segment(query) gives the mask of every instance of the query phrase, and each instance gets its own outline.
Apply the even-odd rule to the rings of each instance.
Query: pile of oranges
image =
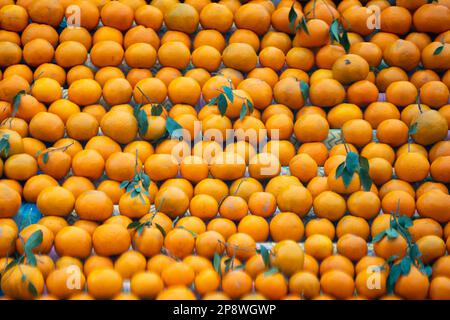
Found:
[[[229,0],[151,0],[0,0],[0,265],[2,294],[10,299],[450,299],[450,143],[447,139],[450,117],[450,1],[404,0],[313,0],[309,1]],[[23,203],[35,204],[43,218],[23,226],[16,222]]]

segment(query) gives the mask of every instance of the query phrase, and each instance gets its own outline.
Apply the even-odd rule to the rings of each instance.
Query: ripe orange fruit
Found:
[[[155,273],[151,272],[147,272],[141,271],[133,275],[131,279],[131,292],[137,296],[142,299],[153,299],[164,289],[164,284],[160,276]]]
[[[320,273],[322,276],[328,272],[330,271],[337,270],[342,271],[351,276],[352,277],[354,277],[355,272],[353,264],[351,260],[344,256],[339,254],[335,254],[337,255],[332,255],[324,259],[320,264]]]
[[[195,245],[195,240],[193,236],[190,232],[185,229],[176,228],[168,232],[164,240],[164,246],[170,253],[172,255],[179,258],[184,258],[192,253]]]
[[[92,246],[92,242],[90,234],[88,232],[81,228],[73,226],[68,226],[63,228],[56,234],[55,239],[55,248],[57,252],[60,256],[69,256],[79,258],[87,258],[91,254]]]
[[[107,268],[100,268],[94,270],[90,272],[87,278],[88,293],[96,299],[109,299],[120,293],[122,289],[122,277],[118,272],[113,269]]]
[[[37,206],[39,210],[43,215],[56,216],[66,216],[72,212],[75,203],[75,199],[72,193],[68,190],[62,187],[56,186],[49,186],[41,191],[38,196],[36,202]]]
[[[118,224],[103,224],[96,228],[92,237],[93,246],[95,251],[98,255],[107,256],[118,255],[128,250],[130,246],[131,242],[130,235],[126,228]]]
[[[339,219],[345,214],[346,208],[346,204],[344,199],[338,194],[332,191],[325,191],[316,196],[313,202],[314,211],[317,216],[321,218],[326,218],[332,221],[335,221]]]
[[[443,223],[448,222],[448,209],[447,205],[450,200],[450,196],[439,190],[431,190],[426,192],[417,199],[416,206],[420,216],[425,217],[431,218],[439,222]]]
[[[427,295],[429,287],[429,281],[426,275],[419,271],[415,266],[411,266],[410,272],[406,275],[402,275],[398,280],[395,285],[394,292],[398,295],[404,298],[409,299],[414,299],[416,300],[425,299]]]
[[[232,270],[224,275],[222,279],[222,289],[229,297],[234,299],[239,298],[250,292],[252,288],[252,280],[250,276],[246,272],[239,270]]]
[[[337,252],[342,255],[346,257],[352,261],[355,262],[359,261],[361,258],[367,254],[367,244],[365,239],[357,235],[352,234],[348,233],[339,238],[336,246],[337,248]]]
[[[323,274],[320,280],[320,283],[322,290],[325,294],[329,294],[339,299],[350,298],[353,294],[355,288],[355,284],[353,278],[343,271],[333,270]]]
[[[350,84],[362,80],[366,79],[369,72],[369,65],[365,59],[357,55],[353,54],[348,54],[338,58],[332,66],[333,76],[336,80],[343,84]]]
[[[398,157],[395,163],[395,172],[398,178],[405,181],[411,182],[415,182],[423,180],[428,174],[430,166],[428,161],[423,155],[416,153],[406,153]]]

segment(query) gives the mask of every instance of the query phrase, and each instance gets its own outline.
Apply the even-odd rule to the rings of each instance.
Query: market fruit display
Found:
[[[419,299],[450,300],[450,140],[450,1],[284,0],[185,0],[106,0],[0,0],[0,295],[2,299],[136,300],[309,299]]]

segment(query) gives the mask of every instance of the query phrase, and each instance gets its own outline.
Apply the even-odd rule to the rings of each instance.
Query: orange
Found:
[[[158,31],[162,25],[163,19],[163,14],[160,9],[152,5],[143,5],[136,9],[134,13],[135,19],[138,25],[142,25],[148,28],[152,28],[153,30]]]
[[[383,212],[388,214],[397,212],[404,215],[410,217],[414,214],[415,210],[415,202],[413,197],[405,191],[399,190],[393,190],[384,195],[382,199],[381,205]]]
[[[24,45],[23,50],[23,58],[27,65],[34,67],[38,66],[45,63],[50,63],[53,59],[55,51],[51,43],[46,40],[38,38],[31,41]],[[82,45],[81,48],[85,49]]]
[[[230,43],[224,50],[222,54],[222,59],[225,66],[244,72],[248,72],[256,67],[257,60],[257,56],[254,49],[248,44],[244,43]]]
[[[434,235],[426,235],[417,240],[416,243],[419,249],[422,254],[421,258],[424,263],[429,264],[433,262],[439,258],[445,255],[446,250],[446,246],[444,241],[441,237]]]
[[[335,235],[335,230],[334,226],[328,219],[322,218],[315,218],[317,219],[310,220],[306,225],[305,233],[307,238],[315,234],[319,234],[327,236],[331,240],[333,240]]]
[[[285,279],[281,273],[276,273],[268,275],[261,273],[256,277],[255,284],[255,289],[269,299],[274,300],[283,298],[287,293],[288,289],[287,284]]]
[[[444,83],[440,81],[430,81],[420,86],[420,94],[421,102],[433,108],[439,108],[446,104],[447,104],[450,95],[448,87]]]
[[[44,279],[41,273],[37,267],[33,267],[25,264],[21,264],[14,266],[6,272],[2,278],[1,284],[2,290],[7,297],[14,299],[33,299],[34,295],[28,289],[31,283],[34,286],[37,292],[38,296],[41,295],[44,289]],[[21,281],[24,274],[25,276],[25,281]]]
[[[121,274],[122,278],[127,279],[131,279],[134,274],[145,271],[146,267],[146,260],[144,256],[140,253],[136,251],[130,250],[132,251],[127,251],[120,255],[117,259],[114,264],[114,269]]]
[[[258,216],[248,215],[241,220],[238,225],[238,232],[247,234],[251,236],[255,241],[259,242],[263,242],[267,240],[269,233],[269,225],[264,218]]]
[[[327,119],[332,129],[333,128],[341,128],[345,122],[354,119],[362,119],[363,115],[361,109],[355,104],[345,103],[341,103],[331,108],[327,115]],[[324,79],[319,81],[325,81]]]
[[[432,162],[438,158],[442,156],[446,156],[450,155],[450,151],[449,153],[450,147],[450,143],[446,141],[441,141],[439,142],[438,142],[432,146],[429,152],[429,160]]]
[[[291,275],[303,269],[305,255],[302,249],[295,241],[291,240],[282,240],[276,244],[272,249],[272,253],[271,260],[272,265],[278,268],[283,274]]]
[[[302,217],[306,215],[310,210],[312,206],[313,201],[312,197],[310,193],[306,188],[299,186],[291,186],[290,188],[286,188],[280,192],[277,198],[278,207],[282,211],[292,212]]]
[[[158,293],[162,291],[164,287],[164,284],[160,276],[153,272],[147,272],[141,271],[134,274],[131,279],[131,292],[137,296],[142,299],[152,299],[156,297]]]
[[[270,223],[270,235],[274,241],[290,240],[299,241],[303,238],[304,232],[304,227],[303,223],[299,217],[295,213],[289,212],[281,212],[273,217]]]
[[[192,234],[188,231],[180,228],[176,228],[168,232],[164,240],[164,245],[170,254],[174,256],[179,258],[183,258],[191,254],[194,248],[195,244],[195,240]]]
[[[89,273],[87,280],[88,292],[96,299],[109,299],[120,293],[122,289],[122,278],[120,274],[116,271],[112,269],[106,268],[99,268],[101,269],[96,269]]]
[[[35,203],[41,191],[47,187],[52,186],[57,186],[58,182],[50,176],[43,174],[34,176],[27,180],[24,186],[23,193],[24,199],[28,202]]]
[[[24,253],[24,244],[26,244],[30,236],[36,232],[41,231],[42,235],[42,242],[32,250],[33,253],[45,254],[49,253],[54,242],[54,237],[53,233],[50,229],[43,225],[37,224],[31,224],[26,227],[20,231],[19,236],[16,241],[16,248],[19,253],[22,254]]]
[[[66,189],[58,186],[49,186],[41,191],[38,196],[36,202],[40,212],[44,215],[57,216],[66,216],[72,212],[75,203],[75,199],[72,193]]]
[[[307,238],[304,245],[305,249],[305,253],[313,257],[318,260],[322,260],[329,256],[333,253],[333,244],[330,239],[326,236],[321,234],[313,234]]]
[[[355,270],[354,269],[353,262],[343,255],[336,254],[328,257],[323,260],[320,264],[320,273],[322,276],[328,272],[335,270],[341,271],[344,272],[352,277],[354,277]]]
[[[429,281],[426,275],[419,271],[415,266],[411,266],[410,272],[406,275],[402,275],[398,280],[395,285],[394,292],[398,295],[406,299],[410,299],[421,300],[426,298],[428,292],[429,286]]]
[[[104,221],[112,215],[113,211],[113,204],[110,198],[104,192],[96,190],[88,190],[79,195],[75,203],[75,210],[80,218],[83,219],[95,221]]]
[[[434,161],[432,163],[430,169],[430,173],[434,181],[439,181],[444,183],[448,183],[450,180],[450,178],[448,174],[448,161],[450,158],[450,156],[441,156],[443,157],[439,157]]]
[[[423,155],[416,153],[405,153],[398,157],[395,163],[395,172],[397,177],[405,181],[411,182],[415,182],[423,180],[428,174],[430,166],[428,161]]]
[[[381,122],[385,120],[392,119],[400,119],[400,113],[395,105],[389,102],[372,102],[367,107],[364,112],[364,119],[371,124],[373,129],[376,129]]]
[[[368,239],[370,230],[369,226],[367,222],[364,218],[349,215],[342,218],[338,223],[336,227],[336,234],[339,239],[344,235],[349,234],[357,235],[366,240]]]
[[[421,5],[414,13],[413,18],[413,22],[416,29],[421,32],[425,32],[440,33],[448,30],[444,26],[450,22],[448,15],[450,9],[444,5],[433,3]]]
[[[361,156],[363,156],[370,160],[370,159],[377,158],[381,158],[385,160],[391,164],[394,162],[396,155],[393,149],[393,148],[386,144],[377,142],[372,142],[368,144],[361,150]]]
[[[150,257],[154,256],[159,253],[163,245],[163,237],[161,233],[157,228],[152,226],[153,227],[145,227],[140,235],[139,232],[135,232],[133,239],[133,247],[145,256]]]
[[[415,141],[416,142],[422,145],[429,145],[439,141],[444,140],[445,136],[445,130],[448,129],[447,122],[445,118],[441,114],[435,110],[430,110],[423,112],[423,110],[411,122],[416,124],[417,131],[412,136]]]
[[[355,280],[355,284],[358,295],[372,299],[380,298],[382,296],[386,293],[386,284],[387,278],[384,272],[374,271],[378,269],[373,269],[371,270],[364,270],[358,273]]]
[[[347,98],[348,102],[364,107],[378,100],[379,91],[375,84],[368,80],[362,80],[354,83],[348,88],[347,93]]]
[[[270,26],[271,19],[270,14],[262,5],[254,3],[249,3],[239,7],[234,14],[234,20],[237,28],[243,29],[247,29],[253,31],[261,36],[267,32]]]
[[[364,80],[367,76],[369,72],[369,65],[365,59],[357,55],[353,54],[348,54],[338,58],[335,62],[332,67],[333,77],[338,81],[343,84],[349,84],[353,83],[357,81]]]
[[[335,221],[339,219],[344,215],[346,208],[345,200],[338,194],[334,192],[330,191],[324,191],[315,198],[313,202],[314,211],[317,216],[321,218],[326,218],[332,220],[330,221]]]
[[[450,285],[449,280],[447,277],[437,277],[432,280],[430,284],[429,295],[432,300],[444,300],[448,299],[450,292],[449,294],[448,286]]]
[[[78,153],[73,157],[72,162],[72,170],[75,175],[85,177],[94,180],[98,179],[103,173],[104,167],[104,161],[100,153],[94,150],[83,150]]]
[[[310,33],[308,35],[302,27],[297,31],[293,40],[293,47],[305,47],[307,48],[318,47],[325,45],[329,42],[329,28],[328,24],[324,21],[319,19],[314,19],[314,18],[307,21],[306,24],[307,29]]]
[[[113,66],[117,66],[121,63],[124,56],[124,51],[121,45],[114,41],[109,40],[105,40],[94,44],[90,52],[90,56],[92,64],[99,68]]]
[[[353,278],[344,272],[336,270],[332,270],[323,275],[320,280],[320,283],[323,293],[331,295],[339,299],[343,299],[348,298],[352,296],[354,291],[355,285]]]
[[[440,190],[445,193],[448,194],[448,190],[446,186],[444,184],[437,182],[428,181],[423,183],[417,188],[416,193],[416,199],[428,191],[433,190],[435,189]]]
[[[92,247],[92,242],[90,234],[88,232],[81,228],[73,226],[68,226],[63,228],[56,234],[55,239],[55,248],[57,252],[60,256],[69,256],[79,258],[84,258],[88,257],[91,253]]]
[[[25,153],[23,154],[16,154],[11,156],[5,161],[3,170],[6,177],[10,179],[21,181],[27,180],[36,175],[37,173],[37,164],[35,159],[31,156]]]
[[[162,44],[158,51],[158,59],[162,66],[168,67],[172,67],[180,70],[185,69],[189,63],[190,59],[190,55],[189,48],[182,43],[178,41],[172,41],[174,42],[169,42]],[[173,53],[176,52],[176,54]]]
[[[120,2],[107,2],[102,8],[100,14],[102,23],[106,26],[112,27],[121,31],[124,31],[130,28],[133,22],[134,16],[133,9],[130,7]]]
[[[72,225],[74,226],[83,229],[88,232],[91,237],[92,235],[97,227],[98,227],[98,223],[94,222],[95,221],[82,220],[78,220]]]
[[[410,81],[419,89],[425,84],[431,81],[439,81],[440,79],[437,73],[431,70],[419,70],[412,74],[410,78]]]
[[[420,216],[425,217],[431,218],[439,222],[443,223],[448,221],[448,208],[446,207],[450,198],[450,196],[439,190],[431,190],[426,192],[417,199],[416,206]]]
[[[405,123],[400,120],[396,119],[388,119],[383,121],[378,125],[377,130],[377,137],[379,142],[388,144],[393,147],[397,147],[404,144],[408,141],[408,127]]]
[[[358,147],[362,147],[366,145],[372,141],[372,128],[369,122],[365,120],[361,119],[353,119],[344,123],[342,127],[342,131],[343,137],[345,142],[352,144]]]
[[[333,79],[323,79],[311,84],[309,94],[310,92],[310,96],[311,102],[315,105],[322,107],[332,107],[344,101],[345,95],[345,90],[343,86],[337,81]]]
[[[189,34],[193,33],[197,30],[199,19],[199,15],[195,8],[188,4],[178,3],[169,7],[167,11],[164,14],[164,20],[169,30],[181,31]]]
[[[352,261],[355,262],[359,261],[361,258],[367,254],[367,244],[365,239],[357,235],[352,234],[348,233],[339,238],[336,246],[337,248],[337,252],[342,255],[346,257]]]
[[[38,224],[41,224],[45,226],[52,231],[55,236],[61,229],[67,226],[68,226],[68,224],[64,218],[55,216],[48,216],[41,218],[38,222]]]
[[[329,125],[326,119],[319,115],[311,114],[309,115],[307,114],[302,116],[295,122],[294,129],[294,133],[298,140],[302,142],[319,142],[324,140],[328,137]]]
[[[248,274],[243,271],[239,270],[232,270],[224,275],[222,279],[222,290],[231,298],[236,299],[241,297],[250,292],[252,288],[252,279]]]
[[[131,243],[130,235],[126,228],[118,224],[104,224],[96,228],[92,237],[93,244],[95,252],[100,255],[104,256],[108,256],[117,255],[127,251]]]

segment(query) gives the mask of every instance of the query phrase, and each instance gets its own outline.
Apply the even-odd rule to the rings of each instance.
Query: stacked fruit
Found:
[[[148,5],[145,0],[0,0],[0,254],[1,288],[6,298],[19,299],[239,299],[353,299],[450,299],[450,141],[446,140],[450,121],[450,1],[402,0],[343,1],[317,0],[302,3],[293,0],[269,1],[152,0]],[[40,215],[35,222],[27,210],[34,203]]]

